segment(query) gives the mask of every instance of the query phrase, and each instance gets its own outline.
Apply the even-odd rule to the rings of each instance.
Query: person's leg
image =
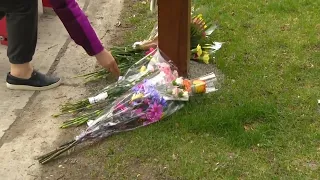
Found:
[[[0,20],[5,16],[5,12],[3,10],[2,12],[0,8]]]
[[[33,69],[29,62],[31,61],[34,54],[37,42],[38,15],[37,6],[37,0],[31,0],[27,1],[22,1],[14,6],[7,12],[6,17],[7,21],[8,43],[8,48],[7,53],[9,60],[11,64],[11,75],[17,77],[26,79],[30,78],[33,71]]]
[[[8,49],[7,53],[9,60],[11,64],[11,70],[7,77],[7,87],[11,89],[32,90],[44,90],[52,88],[57,86],[61,83],[59,78],[51,78],[33,70],[33,68],[30,63],[34,55],[37,42],[38,16],[38,0],[29,0],[27,1],[18,1],[11,5],[7,10],[6,14],[8,37]]]

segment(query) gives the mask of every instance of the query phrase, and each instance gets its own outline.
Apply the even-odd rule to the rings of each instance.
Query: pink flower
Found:
[[[153,123],[160,120],[162,116],[163,110],[163,109],[162,105],[155,103],[152,105],[151,105],[149,110],[146,115],[147,121],[145,125],[148,124]]]
[[[162,71],[166,76],[166,81],[169,82],[170,82],[176,79],[176,78],[171,69],[170,65],[169,65],[166,63],[160,63],[159,66],[160,71]]]
[[[119,104],[115,107],[115,111],[125,111],[129,108],[125,107],[125,105],[120,103],[121,104]]]
[[[154,48],[150,48],[149,50],[145,52],[145,55],[149,55],[150,53],[150,55],[154,55],[156,51],[154,51],[155,49]],[[151,53],[152,53],[153,54],[151,54]]]
[[[141,114],[142,113],[142,109],[140,108],[138,109],[136,109],[135,112],[137,114]]]
[[[171,82],[176,79],[176,78],[177,77],[172,74],[170,74],[167,78],[167,82]]]

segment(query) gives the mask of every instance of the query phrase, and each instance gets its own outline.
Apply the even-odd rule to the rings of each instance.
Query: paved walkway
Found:
[[[50,116],[58,111],[58,106],[70,98],[75,98],[84,97],[86,90],[81,80],[72,78],[73,76],[92,71],[95,64],[95,59],[86,55],[84,50],[69,39],[69,36],[58,17],[54,15],[44,14],[39,21],[39,34],[37,50],[33,61],[34,67],[42,72],[57,74],[63,79],[64,84],[60,87],[53,90],[42,92],[34,92],[10,91],[5,88],[5,77],[9,67],[8,61],[6,55],[6,47],[1,45],[0,50],[0,89],[0,173],[0,179],[10,180],[13,179],[40,179],[39,175],[41,167],[34,158],[44,152],[53,148],[60,135],[63,131],[58,128],[61,120],[54,119]],[[122,0],[79,0],[79,4],[85,10],[97,32],[99,37],[104,37],[103,43],[110,41],[109,36],[106,32],[113,33],[113,28],[118,20],[122,6]]]

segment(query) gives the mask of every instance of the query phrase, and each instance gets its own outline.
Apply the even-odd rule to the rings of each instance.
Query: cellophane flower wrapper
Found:
[[[136,84],[144,79],[152,78],[156,76],[161,72],[167,73],[168,78],[174,79],[174,78],[178,76],[177,69],[173,64],[172,62],[168,60],[166,56],[164,55],[163,54],[161,50],[157,48],[152,51],[143,58],[132,65],[127,71],[124,76],[120,77],[118,81],[104,88],[97,96],[98,96],[107,92],[120,91],[122,92],[112,97],[117,97],[122,94],[128,90]]]
[[[151,79],[146,79],[142,82],[133,87],[129,92],[121,97],[115,101],[114,106],[104,115],[92,122],[88,123],[88,128],[80,135],[76,137],[76,140],[84,140],[107,137],[112,134],[119,132],[132,130],[144,126],[146,126],[159,121],[175,112],[183,107],[183,103],[174,101],[167,101],[162,97],[158,87],[162,85],[162,83],[166,82],[165,76],[160,75]]]
[[[147,49],[151,48],[156,48],[158,45],[158,22],[156,22],[153,28],[148,36],[145,40],[136,42],[131,46],[135,49],[149,50]]]
[[[131,66],[122,78],[121,76],[118,81],[106,87],[100,91],[97,95],[90,97],[87,99],[81,100],[74,104],[74,105],[79,111],[73,118],[66,121],[61,125],[61,128],[67,128],[73,126],[77,126],[81,125],[89,120],[93,119],[100,115],[104,114],[104,110],[103,106],[107,107],[117,98],[128,91],[131,88],[138,82],[139,82],[146,78],[151,78],[157,75],[162,71],[162,72],[170,74],[170,80],[175,78],[177,75],[176,67],[170,62],[167,59],[159,49],[155,49],[143,58]],[[172,67],[175,76],[170,73]]]
[[[108,87],[103,91],[109,91],[107,90],[113,87],[120,88],[124,89],[124,91],[128,91],[138,83],[142,82],[144,80],[152,80],[158,86],[165,84],[169,84],[172,81],[178,77],[177,69],[169,59],[163,54],[161,50],[157,49],[152,52],[153,56],[148,55],[146,58],[139,61],[129,69],[125,76],[120,80],[119,80],[115,86]],[[109,107],[103,112],[105,113],[101,113],[100,117],[106,117],[109,113]],[[119,94],[117,99],[122,98],[120,97],[126,96],[127,92],[122,94]],[[114,101],[114,105],[118,101]],[[141,72],[141,67],[143,69]],[[89,123],[91,122],[93,121],[89,121]]]
[[[154,49],[153,51],[148,54],[140,60],[133,64],[127,71],[124,76],[119,77],[119,80],[107,86],[94,96],[88,98],[91,105],[99,102],[104,101],[109,98],[113,98],[117,97],[125,92],[137,83],[145,78],[150,78],[158,74],[162,69],[157,68],[160,66],[155,66],[155,64],[163,62],[167,62],[166,61],[163,56],[162,58],[161,51],[158,49]]]
[[[158,37],[158,23],[157,21],[154,25],[154,26],[147,39],[149,41],[151,41]]]

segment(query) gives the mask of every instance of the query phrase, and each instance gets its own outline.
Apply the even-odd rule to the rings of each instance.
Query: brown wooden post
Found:
[[[188,73],[188,68],[190,57],[190,32],[191,0],[158,0],[158,13],[159,47],[175,64],[179,70],[179,75],[182,76],[187,77]]]

